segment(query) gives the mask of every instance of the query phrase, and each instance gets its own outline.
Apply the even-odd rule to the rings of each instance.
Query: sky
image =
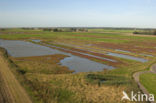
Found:
[[[150,28],[156,28],[156,0],[0,0],[0,27],[129,27]]]

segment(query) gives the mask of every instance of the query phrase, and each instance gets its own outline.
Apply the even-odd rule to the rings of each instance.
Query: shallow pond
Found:
[[[104,69],[113,69],[116,67],[110,66],[96,62],[92,61],[88,59],[87,59],[72,55],[73,54],[63,52],[58,50],[54,49],[44,46],[38,45],[39,44],[34,44],[29,42],[14,40],[0,40],[0,46],[6,49],[9,54],[14,57],[21,57],[38,56],[47,55],[58,54],[62,54],[70,56],[68,57],[67,57],[60,61],[60,64],[64,66],[67,66],[69,69],[74,70],[76,71],[74,72],[83,72],[98,71],[102,71]]]
[[[114,69],[114,67],[103,64],[98,63],[93,61],[87,60],[89,59],[82,58],[75,56],[70,56],[72,57],[68,57],[62,60],[61,59],[61,64],[68,67],[72,70],[75,70],[75,72],[87,72],[98,71],[102,71],[104,69]],[[75,68],[77,69],[74,69]]]

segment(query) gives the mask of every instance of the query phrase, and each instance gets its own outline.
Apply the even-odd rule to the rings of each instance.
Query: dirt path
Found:
[[[141,84],[139,78],[141,74],[148,73],[155,73],[156,75],[156,64],[155,64],[151,66],[150,71],[143,71],[135,73],[133,75],[134,80],[135,80],[139,87],[142,91],[143,93],[149,95],[149,93],[145,87]],[[150,102],[152,103],[156,103],[156,102]]]
[[[3,89],[0,90],[2,90],[1,93],[4,97],[5,95],[5,98],[10,99],[5,103],[32,103],[24,89],[19,83],[16,79],[12,72],[11,73],[10,69],[8,65],[8,62],[4,59],[1,53],[0,54],[0,75],[1,77],[2,85],[1,85]],[[4,103],[4,102],[5,101],[1,102]]]

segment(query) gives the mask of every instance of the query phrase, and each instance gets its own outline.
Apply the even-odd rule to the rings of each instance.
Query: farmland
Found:
[[[115,69],[106,69],[106,68],[101,71],[91,72],[82,72],[74,73],[75,71],[71,70],[69,67],[60,65],[60,61],[68,57],[68,55],[58,54],[37,56],[21,57],[17,57],[9,56],[7,59],[11,61],[10,65],[14,65],[11,70],[13,72],[17,79],[26,90],[31,99],[35,103],[71,103],[73,100],[76,103],[120,103],[122,96],[122,91],[126,91],[129,94],[131,90],[136,92],[141,91],[137,84],[132,77],[133,73],[140,71],[148,71],[150,66],[156,62],[156,37],[150,36],[138,36],[133,34],[134,30],[125,30],[103,29],[89,29],[84,32],[80,31],[74,32],[58,32],[44,31],[40,29],[36,30],[30,30],[18,29],[14,29],[10,29],[0,30],[0,39],[7,40],[15,40],[29,42],[33,43],[37,45],[41,45],[67,53],[96,62],[107,65],[115,67]],[[146,81],[151,80],[156,77],[154,75],[144,74],[141,77],[141,83],[146,87],[149,92],[154,91],[153,84],[146,85]],[[122,54],[117,56],[111,54]],[[130,103],[127,100],[126,103]],[[34,40],[39,40],[37,42]]]

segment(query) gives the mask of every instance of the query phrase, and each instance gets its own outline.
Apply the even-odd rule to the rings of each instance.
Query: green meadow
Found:
[[[148,74],[143,74],[140,76],[140,80],[141,82],[149,92],[155,95],[156,95],[156,85],[155,87],[156,81],[156,74],[150,73],[146,73]]]

